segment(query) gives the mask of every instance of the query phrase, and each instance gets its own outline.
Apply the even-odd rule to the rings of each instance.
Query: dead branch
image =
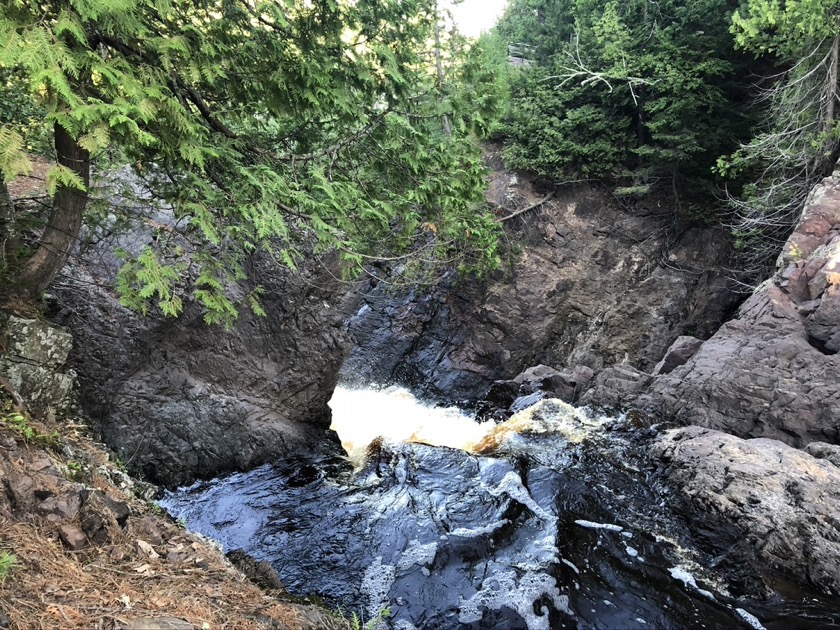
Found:
[[[496,219],[497,223],[502,223],[533,210],[538,208],[555,197],[555,191],[552,191],[543,198],[535,203],[528,206],[520,210],[515,211],[508,215],[501,218]]]
[[[22,415],[28,415],[28,414],[24,400],[11,384],[4,376],[0,376],[0,385],[11,397],[15,405],[16,411]]]

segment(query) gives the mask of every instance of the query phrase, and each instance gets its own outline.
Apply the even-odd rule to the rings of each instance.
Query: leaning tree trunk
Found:
[[[32,297],[37,297],[45,291],[66,262],[76,242],[82,223],[83,214],[88,200],[87,190],[90,182],[90,161],[88,151],[80,147],[67,131],[61,125],[55,124],[55,145],[58,163],[79,175],[85,186],[84,191],[72,187],[60,186],[56,191],[49,220],[37,251],[23,264],[17,276],[16,283],[20,290]]]

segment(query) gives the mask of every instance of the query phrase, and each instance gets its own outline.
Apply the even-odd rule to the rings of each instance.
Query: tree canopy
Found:
[[[711,168],[720,154],[732,149],[747,130],[737,103],[744,91],[736,80],[740,61],[733,48],[728,19],[733,5],[729,0],[669,0],[653,3],[642,0],[512,0],[498,28],[507,40],[531,51],[532,67],[515,82],[508,155],[513,164],[538,171],[559,180],[597,179],[616,182],[618,192],[642,194],[655,188],[686,189],[712,180]]]
[[[435,78],[433,53],[437,6],[432,0],[7,0],[0,9],[0,70],[14,76],[45,112],[44,122],[54,133],[58,165],[49,172],[48,187],[54,198],[52,215],[40,248],[17,263],[7,256],[8,272],[23,289],[38,292],[46,287],[70,251],[87,204],[90,163],[114,155],[132,165],[171,206],[177,223],[158,233],[154,244],[126,263],[119,279],[125,304],[145,310],[154,301],[169,315],[181,311],[184,295],[191,293],[204,303],[210,321],[227,321],[236,311],[226,292],[230,282],[240,277],[243,257],[256,250],[268,251],[293,267],[306,252],[335,249],[348,264],[359,266],[374,256],[399,256],[413,248],[418,269],[452,264],[471,270],[495,265],[496,226],[491,216],[480,211],[484,181],[480,155],[465,126],[444,130],[443,118],[458,102],[441,98],[441,85]],[[23,123],[12,118],[0,126],[0,173],[7,182],[28,169]],[[7,233],[14,217],[7,207],[0,220]]]
[[[838,48],[840,44],[840,2],[836,0],[809,0],[781,3],[764,0],[747,0],[734,15],[732,28],[737,46],[757,56],[770,57],[779,70],[766,83],[760,95],[765,114],[764,121],[750,141],[745,143],[732,155],[720,160],[719,167],[723,172],[742,174],[750,183],[742,194],[731,198],[736,215],[734,226],[745,254],[747,276],[761,276],[773,262],[780,248],[798,220],[810,190],[822,178],[830,173],[840,155],[840,126],[837,119],[838,91]]]

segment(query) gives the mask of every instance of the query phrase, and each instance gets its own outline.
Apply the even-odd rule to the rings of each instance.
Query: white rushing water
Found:
[[[363,460],[366,448],[375,438],[381,438],[386,442],[417,442],[432,445],[471,450],[496,426],[492,423],[481,424],[455,407],[436,407],[420,401],[407,390],[400,387],[354,389],[338,386],[329,404],[332,410],[332,429],[337,432],[345,449],[357,464]]]
[[[570,442],[580,442],[593,432],[597,432],[609,418],[603,416],[594,418],[559,400],[545,400],[516,414],[506,421],[499,424],[492,422],[479,423],[456,407],[438,407],[420,400],[403,387],[349,389],[339,385],[329,403],[332,410],[332,428],[338,434],[344,448],[357,465],[361,465],[365,457],[366,450],[373,440],[380,438],[386,443],[410,442],[454,448],[474,453],[489,454],[506,444],[510,446],[520,434],[553,434],[561,436]]]

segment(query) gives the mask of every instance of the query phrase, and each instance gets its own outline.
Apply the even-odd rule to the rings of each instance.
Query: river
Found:
[[[641,448],[652,429],[634,427],[631,418],[602,416],[555,401],[543,401],[499,425],[477,423],[462,411],[425,405],[400,388],[353,390],[339,387],[333,399],[333,425],[350,457],[346,458],[287,460],[170,493],[161,504],[191,529],[220,541],[227,551],[241,549],[274,565],[289,592],[300,596],[315,595],[335,607],[385,628],[549,629],[562,628],[829,628],[834,617],[824,602],[809,595],[761,600],[737,597],[712,567],[715,561],[691,546],[685,518],[666,503]]]

